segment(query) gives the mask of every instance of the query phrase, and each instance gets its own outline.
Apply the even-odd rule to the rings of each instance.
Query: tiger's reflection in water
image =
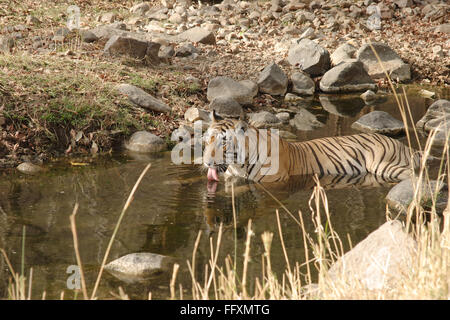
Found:
[[[219,188],[220,182],[212,181],[207,182],[207,193],[205,201],[204,217],[208,233],[216,230],[222,222],[225,228],[233,226],[232,185],[233,185],[235,200],[235,210],[238,228],[240,225],[245,226],[249,218],[253,218],[260,215],[258,211],[266,210],[273,207],[273,213],[277,209],[281,209],[279,205],[256,183],[241,179],[232,178],[224,182],[223,188]],[[362,195],[360,194],[363,190],[388,186],[399,182],[399,180],[390,180],[380,176],[369,174],[355,176],[341,175],[327,175],[317,178],[322,188],[329,191],[334,190],[348,189],[349,193],[345,192],[349,198],[346,202],[357,202],[361,206]],[[287,182],[273,183],[262,183],[261,185],[283,203],[293,198],[300,197],[304,203],[307,203],[316,184],[316,178],[312,175],[303,175],[299,176],[292,176]],[[243,235],[245,230],[239,230]],[[348,207],[352,206],[352,203],[348,203]],[[300,208],[292,208],[294,211]]]

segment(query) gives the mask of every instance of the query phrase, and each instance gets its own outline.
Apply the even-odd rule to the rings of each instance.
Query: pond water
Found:
[[[191,260],[196,236],[202,231],[197,257],[199,265],[204,265],[209,259],[209,236],[216,238],[218,225],[222,222],[225,228],[218,262],[223,262],[226,255],[242,260],[248,220],[252,219],[253,238],[249,274],[251,279],[261,275],[261,255],[264,251],[261,235],[265,230],[275,233],[272,248],[272,268],[281,274],[286,267],[277,227],[276,210],[279,210],[284,240],[290,261],[303,263],[305,259],[301,232],[298,226],[265,191],[252,184],[236,194],[237,224],[237,244],[234,233],[231,194],[225,190],[223,182],[219,184],[215,195],[208,194],[206,175],[198,166],[190,165],[177,166],[171,163],[169,153],[138,157],[122,154],[94,159],[86,166],[72,166],[64,159],[47,164],[47,171],[37,176],[26,176],[14,171],[0,172],[0,248],[4,248],[16,271],[21,270],[23,226],[26,230],[24,268],[27,275],[31,266],[33,270],[32,298],[39,299],[45,290],[46,299],[58,299],[63,290],[66,299],[74,299],[74,291],[67,289],[68,267],[76,264],[69,218],[74,206],[78,202],[77,226],[80,252],[85,271],[88,288],[92,290],[103,256],[120,213],[133,186],[146,164],[151,161],[152,166],[140,185],[122,223],[110,254],[108,262],[129,253],[150,252],[176,257],[181,264],[178,280],[186,290],[184,296],[189,298],[191,281],[185,260]],[[343,239],[350,237],[354,245],[385,222],[385,196],[392,185],[365,186],[348,184],[326,190],[334,227]],[[349,126],[361,116],[373,110],[387,111],[397,119],[402,119],[392,95],[379,104],[367,106],[358,98],[348,96],[335,101],[329,98],[311,101],[309,107],[327,126],[313,131],[294,131],[299,141],[322,137],[358,133]],[[165,273],[146,282],[127,284],[104,272],[97,296],[109,299],[120,285],[131,298],[145,299],[150,291],[153,298],[164,299],[170,296],[169,287],[170,273]],[[309,201],[313,184],[306,180],[297,184],[275,189],[265,186],[292,212],[302,211],[307,231],[313,234],[314,228],[310,218]],[[407,92],[414,122],[422,116],[433,101],[420,97],[416,87]],[[5,261],[0,258],[0,298],[6,298],[9,274]],[[442,98],[449,98],[449,90],[434,88]]]

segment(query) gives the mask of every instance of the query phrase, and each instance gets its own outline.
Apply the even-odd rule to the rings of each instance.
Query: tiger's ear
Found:
[[[224,119],[218,115],[215,110],[212,110],[210,114],[210,117],[212,121],[212,123],[218,122],[219,121]]]

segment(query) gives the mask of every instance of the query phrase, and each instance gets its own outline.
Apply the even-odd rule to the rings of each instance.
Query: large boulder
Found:
[[[291,77],[292,85],[292,92],[302,95],[313,95],[315,91],[315,84],[313,80],[305,73],[301,72],[294,72]]]
[[[207,30],[200,27],[195,27],[193,28],[188,30],[180,34],[179,36],[181,39],[190,41],[196,43],[210,44],[212,45],[216,44],[216,40],[213,32]]]
[[[163,113],[167,113],[171,112],[171,108],[163,102],[155,98],[143,90],[139,88],[129,84],[120,84],[115,87],[119,92],[127,96],[129,100],[137,105],[146,109],[154,111]]]
[[[165,141],[161,138],[149,132],[145,131],[139,131],[134,133],[131,137],[128,142],[125,143],[125,147],[129,150],[134,152],[143,153],[148,153],[165,151],[167,149],[167,145]]]
[[[408,277],[413,269],[416,262],[416,255],[417,245],[415,241],[403,228],[399,221],[389,221],[370,234],[363,240],[331,266],[328,274],[333,282],[339,283],[340,288],[347,286],[350,290],[356,288],[365,288],[371,290],[384,290],[393,289],[402,285],[402,280]]]
[[[361,62],[356,60],[352,60],[343,62],[325,73],[320,82],[320,89],[325,92],[329,93],[350,92],[372,90],[377,90],[377,85],[368,74]]]
[[[283,95],[286,93],[288,84],[288,79],[286,75],[282,69],[275,63],[271,63],[263,69],[259,77],[258,84],[260,92],[267,93],[271,95]]]
[[[439,146],[443,146],[449,141],[450,137],[450,101],[443,99],[441,99],[434,102],[428,109],[425,115],[417,122],[416,127],[428,134],[431,130],[437,130],[433,144]]]
[[[380,59],[384,67],[384,68],[392,79],[397,79],[400,81],[406,81],[411,79],[411,75],[410,66],[402,61],[398,54],[385,43],[375,42],[372,45]],[[356,58],[362,62],[368,73],[372,78],[376,79],[385,77],[384,71],[379,62],[370,45],[371,44],[365,44],[356,52]]]
[[[373,111],[363,116],[351,125],[352,128],[361,131],[371,133],[378,133],[388,135],[397,135],[404,132],[405,128],[403,122],[396,119],[386,112],[376,110],[378,111]]]
[[[330,56],[328,51],[315,42],[311,40],[307,39],[302,39],[295,45],[291,47],[288,53],[287,61],[293,66],[297,67],[312,76],[319,76],[325,73],[329,69],[330,65]]]
[[[256,95],[258,91],[258,87],[257,84],[250,80],[236,81],[230,77],[222,76],[211,79],[208,85],[207,92],[207,98],[210,102],[216,98],[223,96],[232,98],[242,105],[250,105],[253,103],[253,99]]]
[[[305,109],[300,109],[293,119],[290,120],[290,125],[294,127],[298,130],[307,131],[315,130],[316,129],[324,126],[324,124],[317,120],[316,116],[311,113]]]

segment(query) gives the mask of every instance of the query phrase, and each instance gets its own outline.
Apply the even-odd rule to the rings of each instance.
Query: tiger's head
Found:
[[[211,125],[205,133],[204,139],[203,165],[208,169],[207,176],[209,181],[219,181],[219,174],[232,175],[237,175],[246,178],[245,169],[245,161],[248,157],[248,153],[245,147],[248,143],[249,139],[245,137],[245,133],[249,127],[247,123],[239,119],[221,119],[213,110],[211,113]]]

